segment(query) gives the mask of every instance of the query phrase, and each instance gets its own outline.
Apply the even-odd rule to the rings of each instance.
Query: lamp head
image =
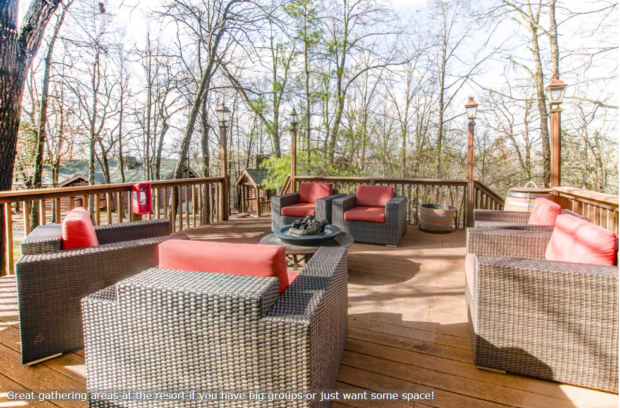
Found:
[[[564,98],[565,91],[567,86],[566,83],[559,79],[559,75],[555,74],[546,89],[547,97],[552,105],[558,105],[562,103]]]
[[[299,122],[298,123],[299,116],[295,109],[294,107],[290,114],[290,121],[292,126],[295,127]]]
[[[476,118],[478,105],[472,96],[470,96],[468,101],[465,106],[468,119],[472,120]]]
[[[228,121],[230,120],[230,111],[223,103],[215,109],[216,113],[219,122],[222,126],[226,126]]]

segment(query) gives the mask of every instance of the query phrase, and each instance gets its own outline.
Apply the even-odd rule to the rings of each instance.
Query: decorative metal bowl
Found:
[[[279,239],[288,244],[304,246],[319,246],[325,244],[339,235],[341,231],[339,228],[332,225],[327,225],[322,233],[314,235],[307,235],[299,236],[290,234],[289,230],[292,225],[286,225],[275,230],[274,233]]]

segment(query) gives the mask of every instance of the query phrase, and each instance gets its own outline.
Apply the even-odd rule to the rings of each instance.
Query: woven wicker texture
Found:
[[[532,225],[528,224],[531,212],[520,212],[493,210],[474,210],[474,224],[475,228],[503,228],[512,229],[533,230],[531,231],[539,230],[544,231],[554,227],[550,226]],[[572,215],[585,220],[589,219],[569,210],[564,210],[562,210],[562,215]]]
[[[110,243],[94,247],[43,253],[22,256],[16,264],[16,268],[22,359],[25,364],[58,353],[80,348],[83,344],[80,302],[82,298],[128,277],[158,264],[157,244],[171,238],[186,239],[184,235],[160,235],[161,231],[166,230],[166,223],[157,220],[152,227],[149,221],[138,223],[144,238],[131,241]],[[106,228],[106,239],[111,240],[120,240],[131,227],[123,226],[118,233],[110,232],[115,226]],[[44,228],[45,234],[38,233],[39,226],[33,232],[31,240],[36,246],[36,238],[40,237],[48,243],[52,228]],[[137,233],[133,232],[127,234],[135,237]]]
[[[299,192],[294,193],[272,197],[271,207],[272,215],[272,232],[283,226],[292,224],[295,221],[299,219],[304,219],[301,217],[281,216],[281,208],[299,203]],[[332,206],[333,200],[343,196],[343,194],[338,194],[338,190],[334,189],[334,193],[333,195],[316,200],[315,217],[318,221],[327,220],[331,225],[332,221]]]
[[[540,259],[546,247],[544,233],[487,229],[488,235],[470,228],[468,232],[468,253],[478,253],[474,249],[482,249],[495,256],[475,255],[474,293],[469,293],[468,284],[466,290],[474,363],[479,366],[614,392],[618,393],[618,313],[618,267],[548,261]],[[502,250],[512,247],[531,246],[530,250],[510,250],[502,255]],[[515,253],[533,256],[517,258]],[[499,239],[503,244],[492,244]]]
[[[338,198],[333,201],[333,224],[342,230],[351,234],[356,242],[397,246],[407,231],[407,197],[399,196],[392,198],[386,205],[386,219],[385,223],[380,223],[349,221],[344,220],[344,212],[355,207],[355,195],[348,195],[343,197]]]
[[[88,385],[89,391],[109,389],[180,390],[303,390],[335,387],[336,380],[347,336],[347,257],[345,248],[321,248],[282,295],[278,296],[278,279],[235,275],[167,270],[153,268],[88,297],[82,300]],[[258,403],[254,401],[176,401],[172,403],[145,401],[112,402],[91,400],[90,407],[212,406],[217,407],[327,407],[330,403],[279,401]]]

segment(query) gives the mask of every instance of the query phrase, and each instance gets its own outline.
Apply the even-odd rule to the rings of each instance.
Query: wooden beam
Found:
[[[222,221],[228,221],[229,204],[228,189],[227,154],[227,139],[226,137],[227,127],[220,124],[220,155],[221,175],[223,178],[222,185],[222,189],[220,197],[221,217]]]
[[[474,133],[475,123],[473,119],[470,119],[468,126],[468,143],[467,158],[468,156],[467,165],[467,226],[472,227],[473,225],[474,214],[475,198],[474,162]]]
[[[295,184],[297,169],[297,164],[296,155],[297,151],[296,144],[296,139],[297,133],[296,124],[294,124],[291,129],[291,182],[290,193],[295,192],[296,182]]]

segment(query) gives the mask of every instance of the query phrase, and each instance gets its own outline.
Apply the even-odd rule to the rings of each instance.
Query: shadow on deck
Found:
[[[349,250],[349,335],[339,376],[338,387],[342,389],[435,389],[436,400],[414,406],[459,407],[487,407],[512,406],[528,408],[618,407],[618,395],[573,386],[519,376],[498,374],[476,369],[472,362],[464,292],[465,231],[460,230],[444,235],[424,234],[412,225],[398,248],[355,243]],[[86,376],[82,351],[78,350],[30,368],[21,365],[15,285],[14,277],[0,278],[0,406],[12,406],[5,394],[8,389],[85,389]],[[270,218],[246,218],[186,230],[191,239],[208,241],[257,243],[263,235],[270,232]],[[381,407],[413,407],[413,403],[396,402],[390,403],[352,401],[332,406]],[[80,407],[86,404],[74,401],[55,401],[54,404],[30,404],[34,406]]]

